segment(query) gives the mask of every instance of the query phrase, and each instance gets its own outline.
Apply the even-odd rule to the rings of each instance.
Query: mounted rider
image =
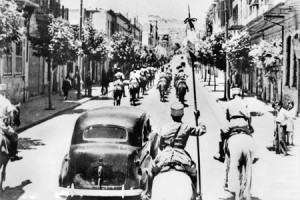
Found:
[[[166,79],[167,75],[165,72],[161,72],[159,75],[159,79],[157,85],[157,89],[158,89],[161,82],[163,82],[167,83],[167,77]]]
[[[124,85],[123,81],[125,80],[125,76],[124,75],[121,71],[121,68],[119,67],[117,67],[117,73],[114,75],[115,79],[114,86],[117,86],[118,85],[122,87],[123,93],[123,97],[126,97],[125,92]]]
[[[8,140],[10,144],[10,145],[7,144],[9,153],[11,157],[11,161],[14,161],[22,159],[22,157],[19,157],[17,154],[18,142],[18,135],[11,126],[10,126],[8,121],[10,120],[9,117],[15,110],[16,109],[14,105],[12,105],[10,101],[2,95],[0,93],[0,134],[1,134],[5,135]]]
[[[184,107],[181,103],[177,102],[171,105],[171,116],[173,120],[172,122],[167,124],[161,129],[160,136],[159,147],[161,151],[156,157],[153,163],[152,168],[152,172],[153,176],[159,173],[165,172],[171,169],[173,169],[186,172],[190,177],[192,181],[195,189],[196,188],[197,178],[197,172],[196,165],[189,154],[185,149],[189,136],[200,136],[206,133],[206,126],[200,123],[198,127],[191,126],[182,122],[182,118],[184,114]],[[196,120],[198,120],[200,115],[200,111],[196,111],[195,113]]]
[[[225,149],[227,142],[227,141],[232,135],[239,134],[246,134],[251,135],[254,131],[251,125],[251,116],[246,101],[242,99],[241,94],[241,92],[239,88],[234,88],[233,87],[232,92],[234,99],[230,100],[227,107],[226,112],[226,119],[228,120],[228,124],[222,129],[221,130],[221,140],[219,143],[219,157],[215,156],[213,158],[223,163],[225,160]]]
[[[132,82],[138,82],[136,83],[140,84],[140,76],[135,68],[130,74],[129,77],[129,81]]]

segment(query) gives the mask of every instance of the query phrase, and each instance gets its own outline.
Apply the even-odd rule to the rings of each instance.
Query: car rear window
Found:
[[[87,141],[94,140],[100,141],[98,140],[104,141],[108,140],[109,141],[114,140],[122,141],[126,141],[127,137],[127,132],[124,128],[120,127],[112,126],[90,126],[85,130],[83,135],[83,139]]]

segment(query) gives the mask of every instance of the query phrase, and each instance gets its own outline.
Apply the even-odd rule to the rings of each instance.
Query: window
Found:
[[[292,87],[296,87],[297,89],[297,78],[298,70],[297,72],[298,67],[297,58],[295,52],[294,54],[293,61],[294,61],[293,76],[292,83]]]
[[[20,43],[16,43],[16,52],[15,50],[16,54],[16,64],[15,73],[18,74],[22,74],[23,70],[22,59],[22,42],[18,42]]]
[[[91,140],[95,141],[121,141],[125,142],[127,139],[127,131],[123,128],[115,126],[104,126],[98,125],[100,126],[91,126],[86,129],[83,134],[83,139],[87,141]]]
[[[6,75],[12,75],[12,58],[11,54],[5,54],[7,55],[3,56],[4,65],[3,66],[3,74]]]
[[[291,62],[290,64],[291,58],[291,38],[290,35],[287,39],[287,44],[286,49],[287,53],[286,68],[286,80],[285,84],[286,86],[290,86],[290,66]]]
[[[238,6],[236,5],[233,10],[233,15],[232,18],[233,16],[233,20],[234,22],[238,21]]]

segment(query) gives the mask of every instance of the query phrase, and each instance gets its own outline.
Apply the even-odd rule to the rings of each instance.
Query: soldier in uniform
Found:
[[[7,98],[0,94],[0,134],[2,134],[6,136],[10,143],[10,151],[11,161],[14,161],[22,159],[22,157],[17,156],[18,139],[18,135],[10,125],[6,122],[9,117],[9,116],[15,109],[15,108]]]
[[[194,186],[196,187],[197,177],[197,172],[196,165],[189,154],[185,149],[189,136],[200,136],[206,133],[206,126],[200,123],[198,127],[191,126],[182,122],[182,118],[184,114],[184,107],[181,103],[177,102],[171,105],[171,116],[173,120],[172,122],[167,124],[161,129],[160,136],[161,138],[159,143],[159,147],[161,151],[155,159],[152,168],[153,177],[157,174],[162,171],[167,171],[173,167],[178,170],[181,170],[187,172],[189,176],[190,176]],[[197,121],[201,112],[197,111],[193,114],[195,115]]]
[[[123,82],[125,78],[124,74],[122,73],[120,68],[118,66],[117,71],[118,72],[114,75],[116,79],[115,83],[114,81],[114,86],[117,85],[121,85],[123,90],[123,97],[126,97],[125,92],[125,90]]]
[[[214,156],[214,160],[215,159],[223,163],[225,160],[225,154],[224,147],[225,143],[231,135],[232,133],[241,132],[251,135],[253,133],[253,129],[251,125],[251,118],[247,103],[241,98],[240,88],[234,88],[233,87],[232,92],[234,99],[228,102],[228,105],[226,111],[226,119],[228,120],[228,124],[222,129],[221,130],[221,140],[219,143],[219,156]]]

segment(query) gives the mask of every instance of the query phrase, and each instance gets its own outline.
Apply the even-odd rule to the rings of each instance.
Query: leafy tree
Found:
[[[73,30],[71,26],[65,21],[55,18],[51,15],[40,14],[37,18],[37,27],[38,25],[37,33],[29,37],[32,46],[34,50],[33,55],[46,58],[47,63],[48,67],[48,91],[49,109],[53,109],[51,97],[52,89],[52,75],[53,71],[58,65],[62,65],[66,64],[70,60],[74,60],[76,59],[79,48],[78,44],[76,44]]]
[[[84,24],[83,28],[82,39],[82,49],[84,54],[88,56],[88,58],[92,60],[103,61],[108,52],[108,46],[107,37],[106,33],[102,32],[98,32],[92,25],[91,21],[89,20]]]
[[[275,40],[271,41],[270,43],[264,40],[262,40],[259,44],[255,44],[251,46],[251,50],[249,53],[251,57],[253,57],[254,62],[257,63],[257,67],[261,69],[263,69],[265,75],[272,84],[273,84],[275,93],[279,92],[278,91],[278,79],[280,79],[280,72],[280,64],[279,64],[283,57],[282,45],[281,41]]]
[[[224,48],[228,56],[229,61],[231,64],[233,70],[236,70],[240,78],[241,78],[242,74],[249,73],[253,71],[253,60],[249,53],[250,53],[251,49],[250,35],[246,31],[242,31],[244,32],[234,34],[224,45]],[[243,89],[243,81],[239,82],[241,83],[240,87]]]
[[[251,43],[250,36],[247,31],[242,31],[244,32],[234,34],[224,45],[224,50],[225,48],[226,53],[228,53],[228,57],[230,62],[235,69],[240,72],[245,73],[251,72],[253,69],[252,57],[249,54],[249,53],[251,49]]]
[[[127,33],[123,32],[117,32],[112,36],[110,46],[110,56],[113,61],[121,65],[122,66],[127,65],[131,63],[134,63],[134,59],[136,42],[133,36]]]
[[[11,49],[7,45],[12,42],[19,42],[24,34],[25,29],[23,25],[22,14],[21,12],[17,11],[17,4],[12,0],[0,0],[0,55],[1,57],[3,53],[11,53]]]

